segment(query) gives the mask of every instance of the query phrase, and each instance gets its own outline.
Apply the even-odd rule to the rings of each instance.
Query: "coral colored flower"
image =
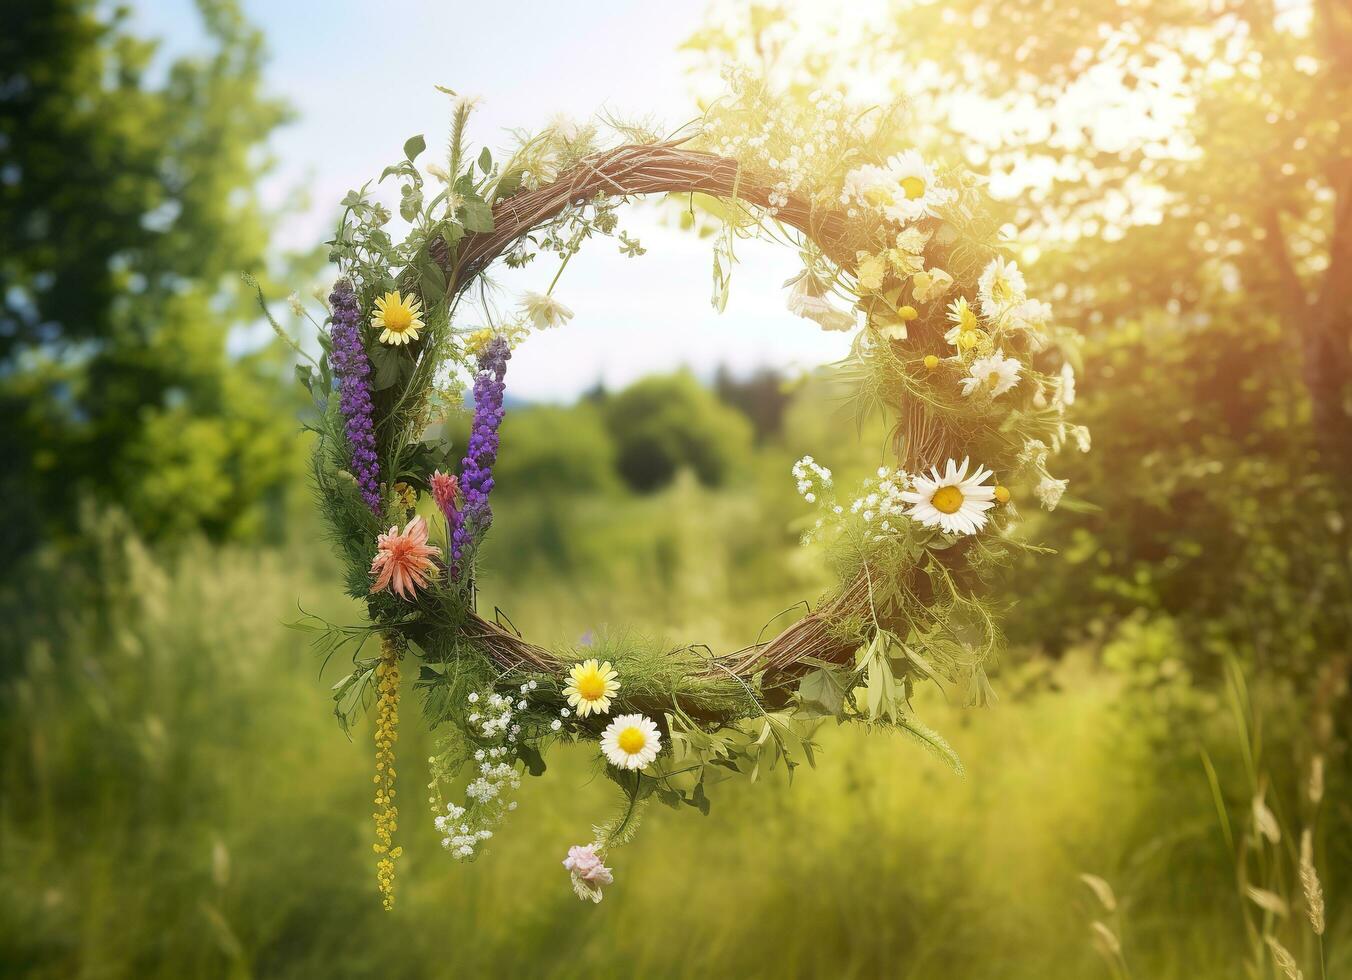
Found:
[[[440,556],[440,549],[427,544],[429,530],[422,516],[414,516],[401,533],[395,525],[377,539],[377,552],[369,572],[378,577],[371,589],[372,594],[389,588],[403,599],[412,600],[418,589],[427,587],[430,574],[435,574],[436,566],[432,556]]]
[[[447,520],[451,520],[457,509],[455,501],[458,491],[458,482],[454,474],[446,474],[437,469],[429,480],[432,495],[437,506]]]

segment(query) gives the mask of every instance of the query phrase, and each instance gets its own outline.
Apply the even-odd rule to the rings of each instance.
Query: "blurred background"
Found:
[[[165,0],[126,7],[72,0],[2,0],[0,42],[0,965],[7,977],[371,976],[1284,977],[1279,947],[1310,977],[1352,976],[1352,797],[1346,752],[1352,624],[1347,485],[1352,467],[1352,11],[1345,0],[1126,0],[594,5],[330,4]],[[611,801],[583,755],[558,750],[484,860],[465,868],[448,861],[416,805],[406,811],[397,911],[379,910],[369,854],[369,732],[340,733],[319,661],[287,623],[304,609],[356,624],[307,494],[303,391],[239,275],[257,274],[286,325],[310,340],[283,297],[328,283],[323,242],[344,192],[378,173],[413,132],[441,139],[447,108],[434,83],[486,95],[476,136],[495,148],[560,116],[655,117],[671,130],[697,115],[727,62],[752,63],[795,96],[838,85],[861,103],[905,95],[916,145],[989,175],[1036,294],[1084,334],[1078,409],[1094,451],[1062,460],[1071,492],[1053,516],[1022,502],[1027,537],[1060,553],[1022,562],[999,584],[1011,648],[993,677],[1000,703],[977,711],[928,691],[918,709],[966,761],[963,779],[902,741],[824,730],[821,768],[759,786],[723,784],[709,815],[652,811],[637,842],[614,855],[617,884],[598,908],[578,904],[557,861]],[[848,480],[882,463],[880,433],[843,417],[829,367],[848,343],[782,311],[793,256],[746,247],[724,316],[708,309],[709,245],[659,201],[631,207],[626,224],[649,253],[631,260],[603,243],[574,262],[557,295],[578,314],[572,325],[528,342],[513,359],[484,598],[536,641],[570,640],[607,623],[728,649],[829,584],[815,555],[797,545],[802,519],[788,467],[809,451]],[[411,788],[431,741],[410,722],[400,746]]]

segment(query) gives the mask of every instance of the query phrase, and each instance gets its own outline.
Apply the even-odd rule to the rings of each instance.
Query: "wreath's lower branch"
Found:
[[[713,659],[704,675],[710,680],[733,679],[747,685],[759,674],[763,689],[797,676],[809,669],[802,661],[807,657],[834,663],[849,663],[858,647],[859,639],[841,625],[867,614],[869,607],[868,577],[862,572],[845,590],[768,641],[743,648]],[[493,622],[471,613],[463,628],[464,636],[479,646],[494,664],[505,670],[523,669],[547,673],[559,673],[568,663],[549,650],[534,644]],[[714,713],[695,710],[690,712],[709,721],[730,721]]]

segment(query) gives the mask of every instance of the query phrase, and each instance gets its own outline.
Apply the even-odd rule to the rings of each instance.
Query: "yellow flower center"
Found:
[[[940,360],[936,355],[931,354],[924,357],[924,365],[929,370],[935,370],[939,366]]]
[[[939,488],[932,496],[931,503],[936,509],[945,514],[952,514],[958,511],[964,502],[964,497],[959,487],[950,485]]]
[[[383,319],[385,328],[394,333],[403,333],[410,327],[413,318],[411,313],[405,306],[390,304],[385,309]]]
[[[617,738],[617,745],[625,753],[631,755],[638,753],[645,747],[647,740],[645,733],[639,728],[634,725],[621,731]]]
[[[585,701],[596,701],[604,698],[606,687],[605,681],[599,673],[595,672],[582,676],[576,683],[576,688],[579,695]]]
[[[904,194],[908,200],[914,200],[923,196],[926,188],[924,180],[917,176],[909,176],[902,179],[900,183]]]
[[[1001,377],[998,371],[992,371],[987,376],[985,380],[986,386],[992,390],[997,387],[1000,382]]]
[[[991,295],[994,301],[1002,305],[1010,302],[1013,298],[1013,292],[1012,287],[1009,281],[1002,277],[997,277],[993,282],[991,288]]]
[[[1008,488],[1003,486],[997,486],[994,491],[994,496],[997,501],[1002,504],[1006,503],[1010,500],[1011,494]]]

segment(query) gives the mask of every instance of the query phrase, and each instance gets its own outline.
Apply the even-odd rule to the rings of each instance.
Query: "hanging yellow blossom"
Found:
[[[394,801],[396,772],[394,746],[398,738],[398,715],[401,645],[394,634],[386,633],[381,635],[381,651],[375,674],[377,681],[377,716],[374,738],[376,749],[375,797],[374,802],[377,808],[374,814],[376,841],[372,849],[380,857],[377,863],[377,881],[384,908],[392,911],[394,896],[394,863],[402,854],[402,847],[393,847],[393,836],[397,829],[398,810]]]

